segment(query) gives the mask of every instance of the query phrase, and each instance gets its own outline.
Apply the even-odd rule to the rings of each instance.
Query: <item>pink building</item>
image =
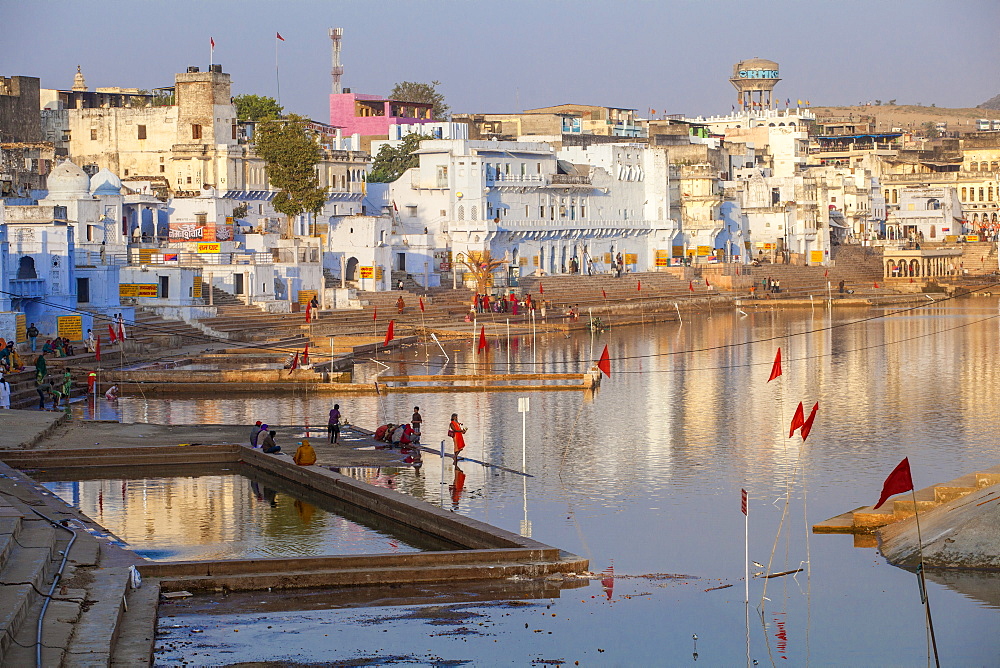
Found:
[[[341,128],[343,135],[359,134],[363,137],[388,137],[390,124],[415,124],[432,122],[432,104],[424,103],[396,101],[373,95],[347,93],[330,95],[330,125]]]

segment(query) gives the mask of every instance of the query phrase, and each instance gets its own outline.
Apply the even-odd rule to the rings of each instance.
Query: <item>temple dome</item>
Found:
[[[89,197],[91,181],[85,171],[69,160],[65,160],[53,169],[49,175],[47,181],[49,197],[56,195],[71,195],[83,197]]]
[[[103,168],[90,178],[90,190],[92,194],[96,196],[119,195],[121,191],[122,183],[120,179],[116,175],[106,168]]]

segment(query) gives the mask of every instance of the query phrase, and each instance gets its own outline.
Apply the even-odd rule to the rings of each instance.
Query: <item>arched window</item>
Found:
[[[927,201],[926,206],[926,210],[940,210],[940,201],[936,199],[932,198]]]
[[[892,203],[894,204],[898,203],[898,190],[894,189],[892,191]]]
[[[984,201],[984,188],[980,187],[979,190],[979,200],[980,202]]]
[[[33,258],[29,256],[20,256],[19,261],[17,279],[36,279],[37,275]]]
[[[475,205],[473,205],[470,210],[471,220],[478,220],[478,207]]]
[[[459,221],[463,221],[465,218],[465,210],[463,205],[459,205],[457,215],[457,217]]]

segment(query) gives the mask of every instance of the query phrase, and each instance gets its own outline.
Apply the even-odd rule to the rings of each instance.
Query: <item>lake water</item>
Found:
[[[419,476],[405,469],[394,476],[396,489],[590,558],[595,573],[612,566],[617,577],[610,598],[599,582],[523,608],[479,603],[449,607],[453,625],[417,613],[422,607],[286,611],[179,611],[166,630],[158,659],[165,663],[194,650],[207,662],[269,660],[330,661],[377,657],[422,665],[461,660],[481,664],[580,661],[581,665],[672,665],[699,660],[716,666],[746,663],[748,654],[743,596],[744,517],[740,510],[740,488],[749,490],[749,557],[778,571],[806,568],[795,577],[750,580],[749,656],[763,665],[924,665],[928,661],[924,619],[914,574],[887,565],[873,548],[854,548],[851,536],[810,535],[810,525],[877,500],[885,476],[907,455],[918,488],[1000,463],[997,406],[1000,312],[996,298],[971,298],[902,309],[824,309],[720,311],[647,327],[614,328],[595,337],[585,333],[519,339],[510,348],[515,370],[584,371],[608,344],[613,371],[598,392],[529,392],[525,457],[529,478],[463,463],[463,493],[454,495],[455,467],[429,455]],[[517,393],[428,394],[338,398],[313,396],[122,400],[118,409],[125,421],[253,424],[323,424],[330,405],[337,400],[346,419],[363,426],[407,419],[415,403],[425,416],[424,444],[443,440],[452,411],[468,428],[466,455],[518,469],[522,466],[522,434]],[[973,583],[928,584],[940,654],[944,665],[999,665],[998,577],[986,576]],[[440,352],[417,344],[382,358],[392,373],[434,373],[445,361]],[[797,402],[820,407],[809,441],[785,437]],[[488,363],[474,354],[471,342],[445,342],[450,372]],[[491,346],[489,363],[498,371],[506,369],[507,349]],[[766,383],[778,345],[782,350],[784,375]],[[253,639],[232,631],[242,627],[256,630]]]

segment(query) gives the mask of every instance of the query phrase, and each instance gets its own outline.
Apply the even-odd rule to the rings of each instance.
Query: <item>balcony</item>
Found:
[[[46,295],[45,284],[45,279],[10,279],[10,287],[13,298],[41,298]]]
[[[590,175],[556,174],[552,174],[548,176],[550,185],[590,185],[591,183]]]
[[[540,174],[507,174],[501,173],[497,174],[487,170],[486,179],[487,185],[523,185],[527,184],[536,185],[544,182],[544,176]]]

